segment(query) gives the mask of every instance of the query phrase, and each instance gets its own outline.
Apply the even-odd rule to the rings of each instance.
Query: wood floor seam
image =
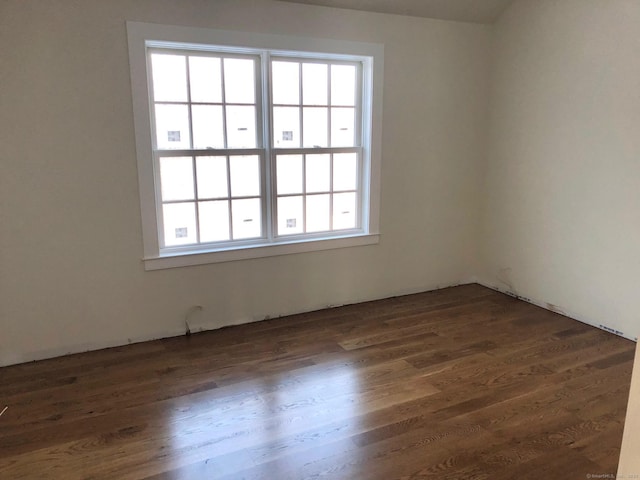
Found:
[[[14,480],[51,479],[74,480],[197,480],[201,479],[294,480],[317,478],[347,480],[442,479],[463,480],[581,479],[589,475],[615,475],[620,448],[635,349],[633,342],[471,283],[462,286],[317,311],[213,331],[0,368],[0,397],[10,406],[0,420],[0,478]]]

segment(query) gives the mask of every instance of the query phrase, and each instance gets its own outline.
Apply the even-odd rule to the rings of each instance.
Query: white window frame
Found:
[[[211,29],[127,22],[138,171],[140,195],[145,269],[150,270],[229,261],[375,244],[379,242],[382,100],[383,70],[383,46],[378,44]],[[356,121],[357,128],[362,127],[360,165],[361,210],[359,229],[312,234],[273,237],[249,242],[230,243],[212,248],[210,244],[204,245],[191,245],[186,248],[161,248],[158,221],[157,171],[152,136],[152,108],[150,100],[150,76],[147,71],[147,53],[150,48],[174,48],[178,46],[191,50],[205,50],[214,45],[218,51],[228,49],[229,53],[251,53],[269,50],[280,56],[295,59],[318,58],[324,60],[328,58],[362,62],[362,97],[366,99],[361,106],[361,122]],[[263,162],[267,162],[266,181],[271,182],[274,155],[288,151],[270,148],[270,132],[262,131],[257,134],[264,142],[255,149],[264,152]],[[262,91],[262,115],[269,115],[268,92]],[[261,76],[269,75],[268,62],[263,59]],[[263,203],[270,203],[276,196],[272,191]],[[264,123],[257,128],[264,130]],[[263,204],[263,209],[272,207]],[[266,81],[261,86],[265,90]],[[294,151],[306,150],[302,147]]]

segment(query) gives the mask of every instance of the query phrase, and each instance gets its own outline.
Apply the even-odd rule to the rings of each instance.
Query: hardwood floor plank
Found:
[[[468,479],[585,478],[586,474],[613,474],[618,459],[635,345],[631,342],[474,284],[290,316],[221,330],[69,356],[0,369],[0,399],[10,407],[0,420],[0,479],[97,479],[142,480],[245,479],[294,480],[309,478],[344,479]]]

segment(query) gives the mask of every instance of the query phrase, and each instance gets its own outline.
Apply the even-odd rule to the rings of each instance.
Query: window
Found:
[[[373,117],[380,108],[380,95],[373,96],[374,71],[382,72],[380,46],[234,32],[128,23],[146,269],[152,269],[377,243],[379,145],[374,139]],[[296,48],[272,48],[272,44],[290,44]],[[300,45],[312,46],[312,50],[301,50]]]

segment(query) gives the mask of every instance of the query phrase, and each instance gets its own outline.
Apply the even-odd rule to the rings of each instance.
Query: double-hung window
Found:
[[[282,44],[300,45],[300,38],[128,23],[146,266],[151,269],[377,243],[379,144],[374,139],[374,115],[379,116],[379,96],[374,97],[374,61],[381,63],[380,46],[321,41],[326,50],[318,49],[318,40],[306,42],[314,49],[282,48]]]

